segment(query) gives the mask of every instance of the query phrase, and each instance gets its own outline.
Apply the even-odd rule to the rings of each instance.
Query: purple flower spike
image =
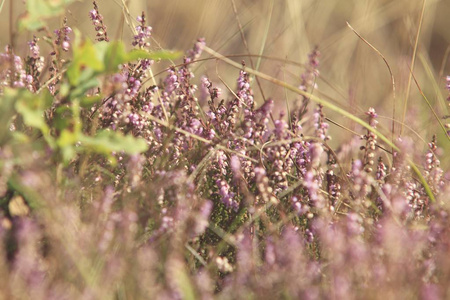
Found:
[[[148,26],[146,26],[146,20],[144,12],[142,12],[142,15],[137,17],[137,21],[141,24],[135,27],[136,31],[136,35],[134,36],[134,40],[132,43],[133,46],[137,46],[140,48],[150,47],[150,42],[147,41],[151,36],[152,27]]]
[[[94,9],[89,12],[89,15],[93,24],[95,28],[96,33],[96,37],[98,41],[107,41],[108,43],[109,39],[107,33],[107,28],[105,24],[103,22],[103,17],[99,12],[98,7],[96,1],[93,1]]]
[[[72,28],[67,25],[67,19],[65,18],[63,23],[63,27],[54,31],[54,32],[56,36],[55,44],[61,46],[62,50],[66,52],[69,51],[70,47],[70,42],[71,40],[69,36],[72,32]]]

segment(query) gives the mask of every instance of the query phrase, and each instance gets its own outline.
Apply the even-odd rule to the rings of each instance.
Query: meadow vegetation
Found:
[[[133,16],[125,1],[116,3],[122,8],[119,30],[111,30],[102,10],[107,2],[84,3],[84,12],[76,17],[90,21],[89,31],[71,25],[70,0],[48,1],[26,0],[27,13],[21,15],[0,56],[0,294],[3,299],[405,299],[441,299],[450,298],[450,214],[448,158],[450,124],[446,124],[450,94],[450,76],[446,77],[446,51],[440,73],[435,71],[434,62],[415,42],[430,5],[415,6],[415,31],[410,35],[412,64],[399,70],[389,63],[395,51],[386,55],[355,26],[345,25],[346,38],[372,58],[362,64],[375,64],[381,70],[367,75],[342,71],[349,83],[345,92],[334,67],[357,70],[361,59],[330,58],[334,43],[309,45],[302,62],[277,55],[276,38],[271,40],[271,18],[277,19],[284,8],[295,20],[295,1],[284,1],[280,7],[269,0],[264,33],[257,32],[262,50],[253,52],[252,26],[240,21],[253,1],[231,1],[230,11],[241,53],[232,52],[228,45],[237,42],[224,36],[209,44],[208,38],[199,37],[187,51],[168,51],[158,43],[148,12]],[[379,16],[398,12],[398,7],[387,2],[379,5]],[[60,23],[55,29],[48,26],[60,15]],[[129,39],[116,33],[130,30]],[[22,48],[18,38],[28,36]],[[361,86],[369,89],[361,95]],[[431,87],[420,85],[422,79]]]

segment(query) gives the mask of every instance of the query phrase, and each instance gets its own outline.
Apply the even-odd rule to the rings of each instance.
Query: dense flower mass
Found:
[[[123,52],[108,39],[105,22],[94,0],[94,9],[89,12],[99,46],[81,43],[73,49],[70,42],[72,31],[65,19],[62,27],[42,40],[51,40],[52,50],[49,56],[41,54],[40,39],[35,35],[28,43],[28,54],[24,60],[9,46],[0,54],[1,124],[8,130],[0,131],[0,248],[1,298],[68,299],[101,299],[118,298],[141,299],[278,299],[383,299],[442,299],[450,297],[448,286],[450,278],[450,231],[449,174],[441,164],[442,151],[435,134],[424,148],[405,135],[390,143],[382,135],[382,120],[371,106],[362,117],[354,139],[335,148],[330,145],[332,135],[326,107],[305,96],[318,88],[319,50],[313,49],[297,84],[301,94],[288,112],[274,110],[283,96],[259,99],[249,67],[243,62],[235,74],[235,85],[228,94],[209,76],[197,78],[193,68],[207,49],[205,38],[198,39],[179,65],[171,65],[160,80],[154,80],[151,70],[158,58],[149,42],[152,31],[143,12],[138,18],[131,44],[135,51]],[[113,53],[105,62],[84,54],[100,50],[104,58]],[[79,56],[68,58],[73,50]]]

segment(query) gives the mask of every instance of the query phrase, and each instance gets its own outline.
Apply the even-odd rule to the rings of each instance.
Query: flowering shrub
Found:
[[[411,298],[441,299],[449,297],[450,263],[450,208],[447,196],[450,192],[438,155],[438,141],[434,136],[424,154],[408,135],[391,142],[377,129],[378,117],[375,108],[368,108],[364,121],[354,116],[364,127],[350,147],[331,148],[327,109],[335,107],[308,92],[316,90],[320,54],[318,49],[312,50],[298,85],[299,100],[287,113],[274,114],[274,99],[255,99],[251,74],[258,74],[243,62],[236,72],[236,89],[227,93],[208,77],[203,76],[197,85],[192,68],[209,48],[201,38],[185,53],[182,64],[170,67],[157,85],[152,72],[154,61],[177,58],[177,53],[151,51],[151,29],[144,14],[138,17],[130,52],[123,43],[110,40],[100,9],[95,2],[89,14],[96,32],[96,44],[83,37],[64,20],[61,28],[42,38],[51,42],[53,51],[44,57],[40,51],[40,38],[34,36],[29,42],[29,54],[22,59],[9,45],[1,54],[0,199],[0,253],[1,293],[4,298],[71,299],[127,298],[131,299],[288,298],[314,299]],[[23,25],[32,29],[35,23],[29,20]]]

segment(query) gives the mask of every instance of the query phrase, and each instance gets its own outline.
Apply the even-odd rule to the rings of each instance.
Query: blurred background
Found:
[[[144,11],[149,25],[153,27],[153,47],[185,51],[191,48],[198,37],[205,37],[208,46],[224,55],[241,54],[264,55],[259,63],[257,57],[251,58],[260,71],[297,86],[304,68],[291,62],[304,63],[316,45],[321,53],[317,95],[334,103],[364,119],[364,113],[371,106],[375,107],[379,115],[380,129],[390,136],[392,117],[396,119],[396,136],[400,135],[400,123],[405,119],[404,135],[410,135],[426,148],[426,141],[430,141],[433,134],[438,134],[438,144],[448,150],[448,140],[415,83],[410,77],[417,34],[422,19],[414,65],[414,74],[421,89],[440,118],[448,114],[447,98],[448,93],[445,89],[445,76],[450,73],[449,53],[450,37],[450,1],[427,0],[351,0],[345,1],[325,0],[178,0],[98,0],[98,5],[111,38],[119,38],[131,45],[132,33],[129,23]],[[201,74],[205,74],[222,87],[221,79],[234,89],[238,71],[222,62],[211,60],[196,65],[195,71],[198,81]],[[66,12],[69,25],[79,29],[94,40],[95,34],[88,12],[93,8],[91,1],[77,1],[68,6]],[[13,1],[14,7],[10,10],[10,1],[5,1],[0,20],[1,31],[0,44],[3,48],[11,39],[10,27],[24,11],[23,1]],[[298,96],[268,82],[261,81],[264,96],[276,100],[278,111],[286,110],[286,103],[293,103],[298,100]],[[330,133],[334,139],[331,143],[334,147],[353,136],[352,132],[331,124]],[[340,125],[363,134],[362,130],[344,117],[325,111],[329,118]],[[346,22],[350,23],[353,28],[386,58],[395,79],[395,98],[389,71],[383,59],[348,27]],[[22,32],[15,35],[16,52],[26,51],[26,41],[32,37],[31,33]],[[259,88],[255,83],[254,87],[256,103],[261,104],[263,100]],[[58,28],[63,18],[49,22],[51,28]],[[237,62],[244,60],[250,67],[250,57],[232,57]],[[403,114],[406,99],[408,111],[404,119]],[[155,72],[167,66],[156,64]],[[246,40],[241,37],[240,26]]]

